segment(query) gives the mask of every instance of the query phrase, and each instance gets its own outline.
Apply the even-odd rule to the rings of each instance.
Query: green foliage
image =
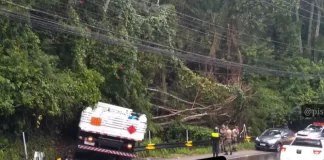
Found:
[[[173,124],[166,132],[167,139],[171,142],[185,142],[186,140],[186,130],[190,131],[189,132],[189,140],[196,141],[209,139],[212,132],[212,129],[207,128],[205,127],[193,126],[178,124]]]
[[[170,126],[164,138],[173,141],[185,141],[186,129],[190,130],[190,140],[200,140],[209,137],[211,129],[205,127],[228,122],[232,124],[243,123],[249,127],[252,135],[258,135],[268,127],[280,125],[287,121],[300,120],[298,106],[302,104],[323,102],[324,94],[324,80],[317,78],[310,79],[302,74],[298,77],[277,78],[283,75],[276,70],[309,74],[324,75],[323,50],[323,28],[321,24],[319,36],[315,37],[312,30],[311,46],[306,45],[308,34],[308,20],[295,15],[295,1],[288,3],[282,0],[271,1],[272,5],[258,0],[190,0],[179,3],[164,1],[159,7],[136,0],[111,0],[105,13],[103,8],[104,0],[86,1],[84,5],[78,1],[50,0],[13,0],[13,2],[50,13],[48,14],[28,10],[1,2],[1,6],[17,11],[23,11],[27,15],[55,19],[60,23],[73,26],[84,34],[96,36],[98,41],[64,33],[40,31],[31,20],[29,24],[11,20],[1,13],[0,24],[0,134],[0,149],[7,146],[12,140],[8,135],[18,135],[22,131],[50,130],[51,134],[60,133],[64,125],[77,124],[79,111],[100,101],[131,108],[135,111],[147,114],[149,120],[148,127],[155,134],[163,130],[163,122],[177,122]],[[215,67],[209,71],[203,61],[182,62],[176,57],[167,58],[141,51],[139,46],[146,43],[137,39],[149,41],[171,47],[204,55],[215,54],[215,58],[233,61],[242,58],[244,64],[251,65],[270,69],[274,75],[256,75],[247,70],[237,71],[229,66]],[[100,38],[99,34],[128,41],[127,48],[109,44]],[[6,159],[9,154],[22,151],[11,147],[0,151],[0,159]],[[149,154],[169,154],[178,152],[187,153],[188,149],[155,151]],[[208,115],[187,122],[182,120],[188,115],[204,114]],[[166,96],[160,93],[156,94],[149,92],[146,88],[154,88],[176,96]],[[301,54],[300,47],[314,47],[314,54],[307,53]],[[192,121],[200,122],[201,126],[184,125],[179,122],[196,123]],[[180,12],[209,22],[207,23],[181,15]],[[173,115],[162,120],[153,117],[168,115]],[[216,53],[210,53],[212,44],[216,45]],[[155,143],[162,143],[162,138],[154,138]],[[243,75],[241,79],[233,76],[238,72]],[[50,147],[47,154],[57,154]],[[234,85],[229,81],[234,79],[238,79]],[[305,4],[301,4],[301,8],[310,8]],[[210,72],[208,76],[199,72]],[[316,53],[318,61],[314,61]],[[54,13],[60,16],[49,15]],[[209,109],[204,110],[202,105]],[[185,105],[183,101],[190,102]]]

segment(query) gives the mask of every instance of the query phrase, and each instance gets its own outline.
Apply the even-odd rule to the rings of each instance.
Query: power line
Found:
[[[268,64],[272,66],[276,66],[274,68],[280,69],[280,68],[282,69],[286,67],[284,67],[280,64],[276,64],[275,62],[271,62],[263,60],[260,60],[255,58],[242,56],[243,57],[246,59],[253,59],[253,60],[262,62]],[[206,35],[210,36],[212,36],[206,33],[200,32],[200,31],[189,28],[180,24],[177,25],[180,26],[184,28],[192,30],[196,32],[199,32]],[[217,37],[221,39],[226,40],[226,36],[219,34],[217,34]],[[193,42],[199,43],[201,44],[197,45],[205,47],[209,49],[210,48],[205,46],[207,45],[199,45],[202,44],[201,43],[200,42],[196,41]],[[121,20],[112,19],[114,18],[110,18],[106,17],[109,19],[116,21],[120,21]],[[97,15],[98,15],[100,14],[89,11],[86,11],[92,13],[93,13]],[[192,41],[194,40],[191,40],[186,38],[180,37],[183,39],[190,40],[188,41]],[[247,44],[241,43],[240,44],[247,46]],[[210,32],[211,34],[215,34],[215,32]],[[165,35],[161,35],[161,36],[166,37]],[[96,3],[95,3],[95,5],[100,5]],[[87,1],[90,2],[92,1]],[[82,10],[84,10],[83,8]],[[195,27],[197,27],[196,25]]]
[[[314,6],[323,12],[324,10],[324,9],[320,7],[317,5]],[[304,2],[311,5],[311,3],[307,1],[303,0],[300,1],[303,2]],[[318,15],[318,14],[317,13],[317,15]]]
[[[196,20],[200,22],[209,24],[209,25],[221,28],[225,30],[227,30],[236,31],[234,30],[225,28],[225,27],[211,23],[207,21],[191,16],[177,11],[175,12],[185,17],[187,17],[191,19]],[[249,34],[244,32],[240,32],[240,34],[250,37],[257,40],[269,41],[270,40],[261,37],[255,36]],[[296,48],[297,49],[301,47],[285,43],[279,41],[271,40],[272,42],[283,45],[290,47]],[[305,49],[309,49],[314,51],[323,52],[324,50],[312,49],[314,48],[308,47],[304,47],[304,46],[301,48]],[[147,2],[155,6],[160,7],[153,3],[146,1]],[[270,3],[265,1],[266,0],[260,0],[262,1],[268,4]],[[271,4],[273,6],[278,8],[278,6]],[[281,7],[279,7],[282,9],[285,9]],[[306,17],[306,19],[310,19],[308,18]]]
[[[285,67],[281,65],[274,63],[276,62],[271,62],[263,60],[261,60],[254,58],[242,56],[245,59],[253,59],[255,61],[262,62],[272,66],[277,66],[273,68],[281,69],[284,69]],[[198,45],[205,48],[205,49],[209,49],[209,47],[201,43],[202,42],[192,40],[187,38],[181,37],[179,38],[194,42]],[[184,28],[192,30],[209,36],[209,34],[198,31],[182,25],[178,25]],[[92,13],[96,15],[100,15],[97,13],[96,13],[82,9],[82,8],[79,9]],[[110,19],[114,21],[122,21],[120,20],[114,19],[109,17],[109,19]],[[62,18],[67,19],[69,18],[65,17],[64,17],[60,15]],[[167,37],[166,35],[162,35],[160,36],[168,38]],[[219,37],[218,38],[224,39],[222,40],[226,40],[225,38]],[[214,34],[214,32],[211,32],[211,34]],[[177,34],[176,37],[179,37]],[[241,45],[245,45],[247,44],[243,44]],[[59,3],[61,3],[60,1]],[[77,6],[76,8],[78,8]],[[220,35],[219,33],[218,35]]]
[[[54,15],[50,13],[45,12],[38,10],[26,8],[25,9],[27,9],[42,13],[48,15],[50,15],[54,17],[58,17],[69,20],[68,18],[56,15]],[[101,28],[99,28],[95,26],[90,25],[82,23],[81,24],[94,28],[105,31],[112,33],[119,34],[120,36],[120,34],[115,32],[106,30]],[[13,5],[18,5],[20,7],[23,7],[24,8],[24,7],[20,5],[20,6],[18,4],[15,4],[11,2],[9,3]],[[128,36],[129,37],[136,40],[140,40],[129,36]],[[166,47],[172,49],[174,49],[166,46],[165,46]],[[270,62],[266,62],[264,63],[268,63]],[[144,41],[147,42],[149,41]],[[183,50],[178,50],[181,51]],[[142,39],[141,41],[143,41]],[[157,44],[156,42],[155,44]]]
[[[257,58],[246,57],[242,56],[246,59],[246,58],[251,59],[262,62],[268,64],[272,66],[276,66],[274,68],[280,69],[281,68],[286,68],[284,67],[280,64],[274,63],[276,62],[272,62],[256,59]],[[192,29],[182,25],[178,24],[180,26],[184,28],[188,29],[205,34],[209,36],[211,36],[211,35]],[[99,15],[100,17],[100,14],[90,11],[77,7],[75,8],[78,8],[87,12],[95,14],[95,15]],[[220,38],[224,40],[226,40],[226,38],[220,37],[224,35],[218,34],[218,38]],[[116,21],[120,21],[122,20],[117,20],[113,18],[107,17],[108,19]],[[247,46],[246,44],[242,43],[239,44]],[[100,5],[97,3],[93,3],[94,5]],[[210,32],[211,34],[215,34],[215,32]],[[186,38],[186,40],[192,41],[194,40],[190,40]],[[89,1],[86,1],[92,3],[91,1],[87,0]],[[63,2],[59,2],[57,3],[61,3]],[[63,18],[67,19],[66,17]],[[189,22],[194,22],[192,21],[191,21]],[[198,25],[194,26],[197,27],[197,26]],[[163,35],[161,36],[166,36],[164,35]],[[111,32],[110,30],[109,32]],[[226,37],[225,35],[224,37]],[[202,46],[201,44],[200,46]],[[281,45],[280,47],[282,47]],[[209,48],[208,46],[207,48]],[[308,58],[310,58],[309,56]]]
[[[302,8],[299,9],[302,10],[308,13],[311,13],[309,10]],[[288,5],[292,6],[290,3],[284,0],[282,2]],[[313,15],[320,16],[320,17],[324,17],[324,16],[320,15],[316,13],[313,13]],[[305,2],[307,1],[302,0],[301,1]],[[310,4],[312,3],[306,2],[309,4]],[[289,12],[293,12],[291,11],[289,9]],[[316,21],[314,19],[311,21]],[[288,10],[284,9],[287,11],[288,11]],[[308,17],[307,18],[310,20]],[[294,5],[293,7],[295,7]]]
[[[213,64],[219,67],[236,67],[240,68],[242,67],[249,71],[260,74],[275,75],[285,77],[290,76],[294,76],[308,78],[315,78],[324,77],[324,76],[318,75],[307,74],[295,72],[291,72],[276,70],[265,68],[257,67],[244,64],[241,64],[218,59],[204,56],[188,52],[185,54],[178,52],[175,50],[172,52],[168,51],[168,50],[141,44],[137,44],[139,50],[146,52],[158,54],[164,56],[173,56],[175,55],[181,59],[185,60],[190,61],[194,59],[202,63],[213,65]],[[86,34],[79,31],[74,27],[68,25],[64,25],[54,22],[44,22],[44,18],[35,16],[31,16],[34,25],[38,25],[42,29],[53,31],[61,31],[81,36],[95,40],[99,41],[98,40],[106,42],[117,45],[120,45],[126,47],[134,47],[129,42],[119,39],[114,38],[110,38],[107,36],[100,34],[88,33]],[[14,15],[13,16],[19,19],[24,21],[30,17],[20,14],[20,16]],[[1,11],[2,10],[11,14],[14,14],[18,12],[13,12],[2,7]],[[21,17],[25,17],[22,20]]]

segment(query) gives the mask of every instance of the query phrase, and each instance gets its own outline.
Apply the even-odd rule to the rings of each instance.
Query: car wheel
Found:
[[[278,144],[277,144],[276,148],[276,152],[280,152],[281,150],[282,144],[280,143]]]
[[[255,146],[256,151],[257,150],[259,150],[261,149]]]

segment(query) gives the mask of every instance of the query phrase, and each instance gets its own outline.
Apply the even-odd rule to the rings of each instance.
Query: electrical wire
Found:
[[[245,59],[250,59],[248,60],[254,59],[252,60],[260,62],[265,63],[271,66],[271,68],[278,69],[284,69],[285,67],[280,64],[279,64],[275,62],[271,62],[254,58],[251,57],[241,56]],[[182,25],[178,25],[180,26],[187,29],[190,29],[194,31],[199,32],[201,33],[209,36],[212,37],[212,36],[206,33],[201,32],[197,30],[192,29],[188,27]],[[100,14],[89,11],[86,10],[79,7],[75,7],[78,8],[87,12],[92,13],[96,15],[100,16]],[[209,49],[209,47],[204,46],[197,43],[201,43],[197,41],[195,41],[196,43],[196,45],[202,46]],[[220,36],[224,36],[220,34],[219,35],[218,33],[218,38],[225,40],[227,39],[222,37],[219,37]],[[107,18],[114,21],[120,21],[122,20],[118,20],[108,17]],[[185,39],[189,41],[193,41],[194,40],[187,39],[189,38],[183,38]],[[61,18],[68,19],[68,18],[61,16],[60,16]],[[247,46],[247,44],[239,43],[242,45]],[[167,39],[166,35],[161,35],[162,37],[166,37]],[[214,32],[210,32],[211,34],[215,34]],[[95,3],[93,4],[97,5],[99,4]],[[87,2],[92,2],[88,0]],[[60,2],[59,2],[57,3],[62,3]],[[194,26],[197,27],[197,26],[198,25]],[[99,30],[104,30],[102,29],[101,29]],[[182,38],[184,37],[180,37]]]
[[[146,52],[158,54],[164,56],[173,56],[175,55],[181,59],[189,61],[194,59],[202,63],[209,64],[213,65],[214,64],[219,67],[236,67],[240,68],[242,67],[246,69],[255,73],[271,75],[275,74],[278,76],[294,76],[308,78],[315,77],[319,78],[324,76],[319,75],[303,74],[304,73],[282,71],[270,69],[257,67],[244,64],[241,64],[213,58],[195,54],[189,52],[186,54],[182,54],[178,52],[174,51],[173,53],[165,49],[150,46],[141,44],[137,44],[139,50]],[[68,33],[75,34],[73,35],[78,35],[95,40],[99,40],[108,43],[125,46],[131,46],[130,43],[120,39],[110,38],[104,35],[89,33],[85,34],[75,29],[75,27],[66,25],[62,25],[58,23],[54,22],[42,22],[42,17],[39,18],[31,16],[33,20],[33,25],[38,25],[42,29],[53,31],[62,31]],[[21,18],[25,15],[21,14],[19,15],[13,15],[17,18],[21,20],[25,20],[30,17]],[[1,10],[8,12],[12,14],[18,12],[14,12],[1,7]]]
[[[314,6],[323,12],[324,10],[323,8],[318,6],[319,5],[316,5]],[[304,2],[310,5],[312,4],[310,2],[303,0],[299,0],[302,2]],[[317,13],[317,15],[318,15],[318,14]]]
[[[176,11],[178,14],[191,19],[194,20],[195,20],[201,23],[205,23],[210,25],[213,26],[224,29],[225,30],[235,31],[236,32],[235,30],[225,28],[225,27],[215,24],[212,23],[195,17],[189,15]],[[264,38],[248,34],[248,33],[243,32],[239,32],[239,33],[248,37],[250,37],[256,40],[262,40],[266,42],[270,40]],[[288,47],[292,47],[298,49],[301,47],[294,45],[288,44],[283,42],[272,40],[271,41],[271,42],[283,45]],[[304,47],[304,46],[301,48],[320,52],[324,52],[324,50],[315,49],[310,47]],[[260,0],[274,7],[280,8],[285,10],[284,8],[277,6],[265,1],[266,0]],[[161,7],[153,3],[146,1],[146,2],[158,7]],[[310,18],[303,16],[307,19],[309,19]]]
[[[253,60],[259,62],[265,63],[269,65],[275,69],[284,69],[285,67],[280,64],[274,63],[276,62],[271,62],[250,57],[242,56],[244,59]],[[179,38],[184,39],[189,41],[194,42],[195,42],[195,44],[204,48],[205,49],[209,49],[209,47],[201,43],[202,42],[192,40],[187,38],[181,37]],[[113,19],[115,18],[106,17],[109,19],[115,21],[120,21],[122,20]],[[100,15],[98,13],[90,12],[92,11],[86,11],[91,13],[92,13],[96,15]],[[163,37],[167,38],[169,37],[166,37],[170,35],[160,35]],[[62,15],[59,16],[65,19],[69,19],[67,17],[63,17]],[[185,27],[187,26],[179,25],[182,26],[184,28],[189,29],[191,28]],[[227,40],[221,37],[217,37],[224,40]],[[207,33],[200,32],[203,34],[208,35]],[[190,30],[193,30],[199,32],[199,31],[192,29]],[[80,9],[85,11],[87,10],[85,10],[81,8]],[[247,46],[246,44],[242,44],[242,45]],[[178,35],[175,37],[179,37]],[[213,34],[215,33],[210,33]],[[51,14],[53,14],[52,12]],[[218,35],[220,35],[219,33]]]
[[[282,2],[290,6],[294,7],[296,6],[294,6],[288,2],[284,0]],[[300,10],[302,10],[308,13],[310,13],[312,12],[308,10],[303,8],[300,8]],[[324,16],[320,15],[316,13],[313,13],[313,15],[320,16],[320,17],[324,17]],[[312,21],[316,21],[314,18]],[[306,2],[306,1],[301,0],[301,1]],[[310,3],[308,2],[308,4],[312,4]],[[307,16],[308,20],[311,20],[308,18]],[[314,8],[316,6],[315,4]],[[288,11],[290,12],[291,12],[293,11]],[[287,11],[289,10],[285,10]]]

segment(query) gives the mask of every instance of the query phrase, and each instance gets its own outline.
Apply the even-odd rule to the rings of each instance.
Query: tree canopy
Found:
[[[68,0],[38,0],[1,0],[0,38],[0,133],[18,133],[30,128],[52,129],[59,130],[65,125],[78,120],[79,113],[85,107],[90,106],[99,101],[120,105],[148,115],[149,119],[149,130],[158,131],[175,123],[213,127],[222,124],[245,124],[253,128],[253,133],[259,133],[267,127],[300,118],[296,116],[295,107],[307,103],[320,103],[324,95],[324,83],[321,78],[324,72],[323,52],[324,32],[322,22],[323,3],[319,0],[274,0],[270,1],[260,0],[184,0],[180,1],[170,0]]]

